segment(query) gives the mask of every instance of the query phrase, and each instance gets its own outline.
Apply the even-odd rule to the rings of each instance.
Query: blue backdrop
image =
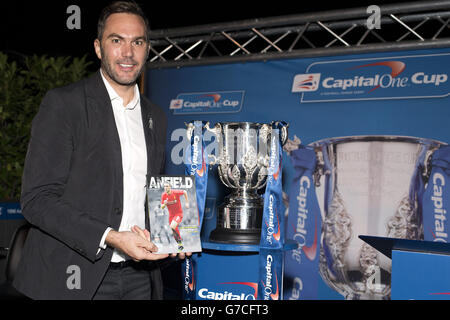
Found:
[[[166,169],[169,174],[184,174],[182,147],[186,146],[184,123],[193,120],[207,120],[213,125],[217,122],[232,121],[270,122],[274,120],[283,120],[289,123],[289,138],[299,137],[304,145],[324,138],[357,135],[396,135],[422,137],[450,143],[449,121],[450,117],[449,97],[450,89],[450,48],[407,51],[382,53],[280,60],[162,69],[149,69],[146,74],[145,93],[152,101],[165,109],[169,119]],[[212,217],[216,206],[228,192],[218,179],[216,170],[210,170],[204,224],[208,225],[208,217]],[[292,166],[285,153],[283,164],[283,190],[288,194],[293,172]],[[343,298],[323,284],[319,290],[322,298],[338,299]]]

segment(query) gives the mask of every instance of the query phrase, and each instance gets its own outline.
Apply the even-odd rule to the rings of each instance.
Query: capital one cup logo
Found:
[[[184,281],[184,288],[186,293],[193,292],[195,289],[194,268],[194,267],[191,263],[191,259],[186,259],[185,262]]]
[[[306,68],[305,73],[295,75],[291,92],[296,93],[302,93],[301,102],[314,102],[337,101],[410,98],[443,97],[450,94],[450,85],[448,78],[447,63],[450,53],[438,54],[402,56],[388,58],[354,59],[331,61],[321,61],[312,63]]]
[[[194,142],[193,140],[191,159],[192,163],[191,164],[191,168],[190,174],[195,176],[196,172],[201,178],[205,173],[206,169],[206,165],[203,146],[201,144],[201,137],[197,134],[195,134],[193,138]]]
[[[266,260],[266,264],[264,268],[265,270],[265,282],[262,282],[263,290],[264,294],[263,299],[266,300],[279,300],[280,296],[279,288],[278,283],[278,276],[276,271],[273,266],[274,259],[271,255],[267,255]]]
[[[223,282],[218,285],[227,285],[220,289],[202,288],[198,290],[198,295],[201,299],[210,300],[256,300],[258,296],[258,284],[253,282]],[[226,286],[227,290],[223,290]]]
[[[267,233],[266,240],[269,244],[273,244],[273,240],[278,241],[276,242],[280,241],[280,234],[281,234],[279,218],[278,219],[278,214],[274,205],[274,198],[273,194],[270,194],[269,199],[269,203],[268,210],[269,214],[268,217],[268,221],[266,221],[266,227]],[[276,217],[276,222],[275,220]]]
[[[430,199],[431,203],[433,204],[434,230],[430,230],[433,236],[435,242],[448,242],[448,238],[446,222],[447,218],[446,217],[447,212],[445,208],[443,194],[444,196],[445,182],[446,182],[443,174],[439,173],[434,173],[431,180],[433,188],[433,192]]]
[[[274,239],[277,244],[280,240],[281,233],[280,224],[277,209],[277,204],[273,193],[270,193],[269,197],[268,210],[267,209],[268,214],[267,218],[268,219],[264,218],[266,226],[266,241],[272,246]],[[282,167],[282,163],[280,158],[277,153],[277,149],[279,138],[279,134],[275,134],[272,138],[271,143],[269,174],[269,181],[274,181],[278,180]]]
[[[318,234],[317,217],[314,217],[314,232],[311,245],[307,245],[307,239],[310,239],[310,235],[308,235],[308,229],[307,225],[309,220],[312,219],[311,214],[308,209],[308,192],[314,192],[311,188],[311,179],[307,176],[301,176],[299,183],[299,191],[296,197],[297,207],[297,213],[295,223],[292,227],[294,228],[293,239],[297,241],[299,245],[298,249],[292,251],[292,258],[299,263],[301,263],[302,252],[308,260],[313,261],[316,259],[318,248]]]
[[[241,89],[236,91],[226,91],[190,93],[179,93],[176,98],[170,101],[169,109],[172,110],[174,115],[196,114],[211,113],[235,113],[241,111],[244,99],[245,92]]]

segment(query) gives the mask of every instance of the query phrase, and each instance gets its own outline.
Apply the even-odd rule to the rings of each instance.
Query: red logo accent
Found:
[[[405,63],[404,63],[400,61],[382,61],[380,62],[372,63],[364,65],[358,66],[351,68],[354,69],[363,67],[376,66],[386,66],[390,68],[391,70],[390,75],[394,78],[404,71],[405,67],[406,67]],[[379,85],[368,91],[371,92],[375,90],[381,86]]]
[[[311,90],[315,85],[314,80],[313,82],[314,78],[312,75],[309,75],[306,79],[302,81],[298,84],[299,88],[307,90]]]
[[[441,293],[428,293],[431,295],[450,295],[450,292],[443,292]]]
[[[294,79],[295,86],[294,91],[295,92],[299,92],[316,91],[318,88],[319,84],[320,74],[298,74]]]
[[[206,162],[204,161],[203,152],[203,148],[202,150],[202,168],[197,170],[196,171],[199,176],[202,177],[205,171],[206,167]]]
[[[195,286],[194,273],[194,268],[192,264],[191,263],[192,273],[192,278],[189,284],[188,285],[189,289],[192,291],[193,291]]]
[[[273,238],[277,241],[280,241],[280,226],[279,219],[276,208],[275,209],[275,214],[277,218],[277,222],[278,230],[277,232],[272,234]],[[268,228],[268,224],[266,220],[266,225]]]
[[[428,229],[430,229],[430,233],[431,233],[434,239],[436,239],[436,235],[435,234],[431,228]]]
[[[270,295],[273,300],[279,300],[279,289],[277,275],[275,272],[276,289],[276,292],[271,294],[272,295]]]
[[[278,280],[276,272],[275,273],[276,290],[275,293],[270,294],[270,296],[272,299],[273,300],[279,300],[279,291]],[[265,287],[266,287],[263,281],[261,280],[262,285]]]
[[[317,216],[315,219],[315,227],[313,244],[310,246],[306,246],[305,244],[302,248],[303,252],[304,252],[306,257],[311,261],[312,261],[316,258],[317,252],[317,242],[318,238],[317,229]]]
[[[280,158],[279,166],[277,172],[273,174],[273,178],[276,180],[278,180],[279,175],[282,167],[282,161]]]
[[[280,241],[280,225],[278,215],[276,211],[277,220],[278,228],[278,229],[277,233],[274,233],[273,236],[276,241]]]
[[[221,96],[220,94],[206,94],[202,96],[207,97],[212,97],[214,101],[214,103],[216,103],[220,100]]]
[[[247,286],[251,287],[254,291],[254,295],[256,301],[257,297],[258,291],[258,284],[253,282],[224,282],[219,284],[238,284]]]

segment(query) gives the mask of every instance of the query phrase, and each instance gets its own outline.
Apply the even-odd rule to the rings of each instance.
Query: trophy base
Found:
[[[246,191],[236,190],[234,194],[226,197],[224,203],[218,207],[217,224],[216,229],[211,232],[209,241],[230,244],[259,244],[261,233],[261,227],[263,211],[263,198],[255,193]]]
[[[211,232],[210,237],[210,241],[219,243],[230,244],[260,244],[261,229],[247,230],[233,230],[221,228],[217,228]]]

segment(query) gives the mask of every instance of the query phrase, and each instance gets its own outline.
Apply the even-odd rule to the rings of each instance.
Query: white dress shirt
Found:
[[[146,189],[145,191],[147,168],[147,155],[140,101],[140,95],[137,84],[134,88],[134,96],[130,103],[124,106],[123,99],[119,96],[106,79],[101,71],[102,77],[110,97],[116,125],[120,139],[123,173],[123,211],[121,223],[118,231],[131,231],[131,227],[136,225],[143,229],[145,228],[145,201]],[[111,262],[118,262],[131,259],[119,250],[114,250]],[[108,228],[101,239],[100,248],[105,250],[106,246],[105,241],[107,233],[112,229]]]

